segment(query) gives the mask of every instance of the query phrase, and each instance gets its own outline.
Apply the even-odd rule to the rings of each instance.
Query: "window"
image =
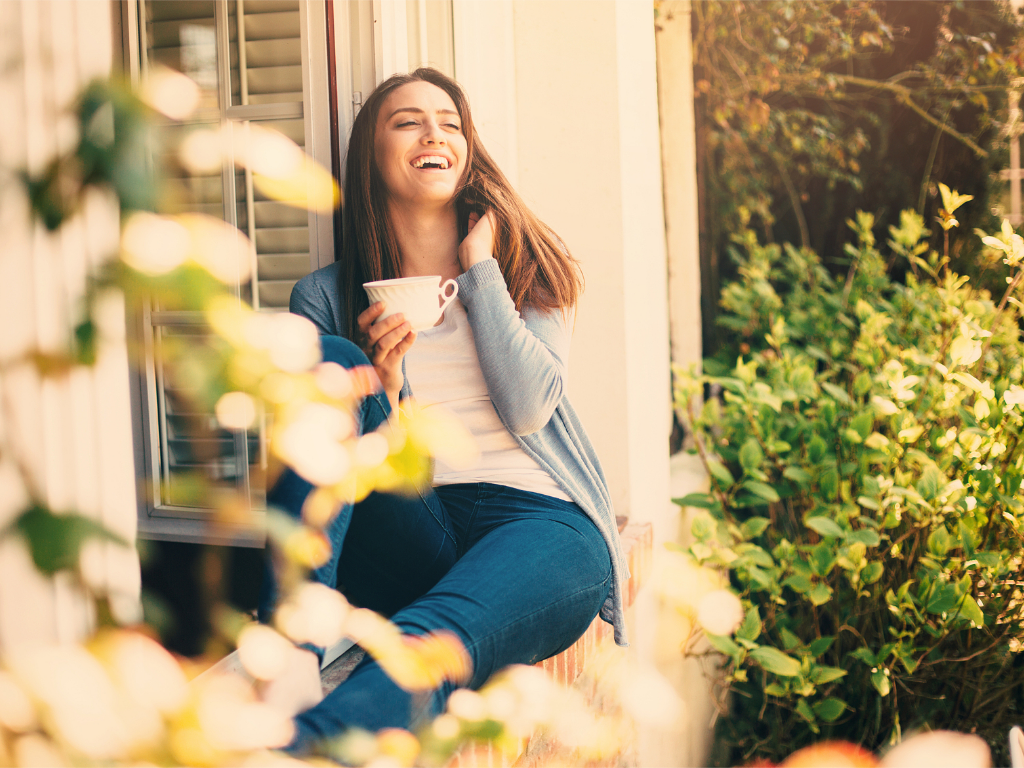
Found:
[[[189,124],[164,126],[166,131],[188,131],[201,124],[226,125],[235,132],[254,124],[279,130],[301,146],[321,165],[339,171],[339,153],[363,96],[388,75],[428,63],[453,74],[451,0],[130,0],[122,7],[127,69],[138,79],[157,63],[185,73],[199,85],[204,98]],[[266,457],[263,428],[236,434],[219,429],[213,414],[199,411],[191,402],[186,386],[169,379],[159,362],[163,345],[190,348],[199,360],[210,340],[201,315],[168,310],[151,301],[132,325],[146,359],[135,389],[137,463],[141,473],[139,536],[145,538],[261,546],[258,515],[264,504]],[[234,287],[237,298],[264,312],[286,311],[292,286],[306,273],[333,262],[335,216],[319,215],[263,198],[253,185],[251,174],[226,163],[222,169],[204,176],[173,175],[168,181],[173,210],[202,212],[224,219],[248,234],[253,246],[252,279]],[[215,498],[197,492],[197,475],[241,492],[253,511],[238,525],[212,525]]]

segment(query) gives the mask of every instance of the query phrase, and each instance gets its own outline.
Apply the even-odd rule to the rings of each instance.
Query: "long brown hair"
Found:
[[[380,84],[366,100],[353,124],[345,166],[343,224],[341,248],[340,293],[344,301],[343,331],[352,339],[357,332],[356,317],[369,306],[362,283],[401,277],[401,257],[389,216],[387,188],[376,163],[375,136],[379,110],[392,91],[411,82],[424,81],[443,89],[455,103],[467,143],[467,167],[455,196],[455,202],[460,239],[467,234],[469,214],[491,209],[496,221],[494,253],[517,311],[527,306],[553,310],[575,306],[584,286],[579,265],[556,234],[531,212],[486,151],[476,135],[467,98],[459,84],[436,69],[424,67],[409,74],[394,75]]]

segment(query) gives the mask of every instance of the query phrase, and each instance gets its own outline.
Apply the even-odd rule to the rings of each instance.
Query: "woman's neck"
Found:
[[[462,272],[458,258],[459,245],[456,214],[454,206],[425,210],[392,205],[390,211],[391,224],[401,253],[403,278],[425,275],[441,275],[443,280],[456,278]]]

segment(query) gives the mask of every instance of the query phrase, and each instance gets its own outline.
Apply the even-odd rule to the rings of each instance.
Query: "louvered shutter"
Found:
[[[200,125],[229,124],[234,131],[244,131],[250,122],[279,131],[304,148],[306,111],[303,84],[303,56],[306,49],[299,0],[141,0],[143,66],[158,63],[183,72],[199,84],[204,97],[190,124],[165,126],[165,131],[189,131]],[[167,311],[155,304],[146,313],[147,382],[148,416],[144,425],[148,461],[154,481],[150,516],[204,519],[217,501],[195,481],[197,477],[244,492],[254,507],[262,507],[265,458],[260,430],[234,434],[219,428],[214,415],[198,408],[182,377],[172,380],[161,367],[162,351],[170,345],[186,350],[189,359],[197,361],[196,377],[212,340],[200,316]],[[307,211],[264,198],[254,187],[250,173],[227,165],[222,171],[199,176],[185,174],[172,158],[167,158],[169,207],[178,211],[197,211],[222,218],[246,233],[255,247],[252,280],[237,287],[238,298],[263,311],[286,311],[292,286],[312,268],[309,217]]]

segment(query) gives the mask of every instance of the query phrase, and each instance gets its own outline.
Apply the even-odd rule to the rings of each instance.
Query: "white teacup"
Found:
[[[379,301],[385,303],[385,309],[378,322],[395,313],[402,313],[415,331],[421,331],[434,326],[443,315],[445,309],[458,293],[458,283],[451,278],[440,285],[441,277],[436,275],[376,281],[362,284],[372,304]],[[449,287],[453,288],[450,294],[446,293]]]

